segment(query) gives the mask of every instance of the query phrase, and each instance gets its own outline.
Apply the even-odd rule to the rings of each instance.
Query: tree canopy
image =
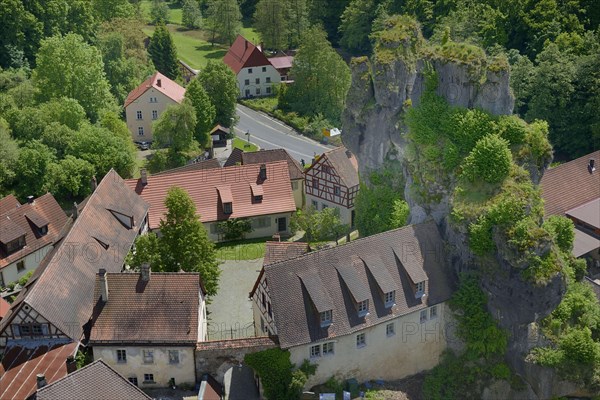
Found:
[[[216,115],[216,111],[208,94],[199,79],[195,79],[187,86],[185,97],[189,100],[195,111],[196,121],[194,137],[199,144],[203,147],[206,147],[209,143],[211,139],[209,133],[212,128],[213,128]]]
[[[156,28],[153,34],[148,48],[148,52],[157,70],[166,76],[171,79],[176,79],[180,74],[177,51],[171,35],[167,28],[164,24],[159,24]]]
[[[214,44],[217,38],[223,43],[231,45],[242,27],[240,9],[237,0],[207,0],[207,7],[205,15],[205,26],[211,34],[211,42]]]
[[[235,112],[239,90],[237,84],[237,79],[234,73],[228,66],[221,62],[217,62],[209,61],[206,67],[201,71],[196,79],[200,82],[214,105],[216,114],[215,118],[215,122],[227,127],[231,126],[231,119],[236,117]]]

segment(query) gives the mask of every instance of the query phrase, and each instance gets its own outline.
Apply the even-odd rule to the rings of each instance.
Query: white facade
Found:
[[[274,94],[274,85],[280,83],[281,83],[281,78],[277,70],[271,65],[262,66],[243,68],[237,73],[238,86],[240,90],[240,98],[266,96]]]
[[[0,270],[0,286],[4,286],[19,279],[30,271],[34,271],[38,266],[42,260],[54,247],[51,243],[31,253],[26,256],[7,265]],[[28,249],[25,248],[19,251],[24,251]]]
[[[143,141],[150,142],[153,140],[152,131],[152,125],[162,114],[167,107],[178,103],[153,87],[150,88],[126,107],[126,120],[131,136],[134,141]]]
[[[195,362],[194,358],[195,346],[184,347],[180,346],[158,346],[148,345],[146,346],[93,346],[93,360],[101,359],[130,381],[136,378],[138,386],[142,388],[163,387],[168,386],[170,379],[174,378],[176,386],[182,384],[195,385]],[[122,354],[116,351],[125,351],[124,361]],[[151,382],[145,378],[152,378]]]
[[[290,233],[290,221],[292,213],[288,212],[289,213],[283,213],[252,217],[248,218],[250,219],[253,230],[245,235],[246,239],[269,237],[277,233],[285,235]],[[217,226],[218,222],[206,222],[208,223],[203,223],[208,233],[210,239],[215,242],[223,240],[217,232]],[[285,227],[285,229],[281,230],[280,228]]]
[[[291,362],[298,366],[306,359],[318,365],[315,375],[310,377],[304,388],[308,388],[326,381],[334,375],[338,380],[355,378],[360,382],[373,379],[392,380],[399,379],[435,367],[439,362],[440,356],[447,347],[446,322],[451,316],[445,302],[425,309],[428,318],[421,323],[421,310],[347,335],[290,348]],[[356,337],[364,333],[364,345],[356,345],[363,341]],[[310,347],[320,346],[318,350]],[[435,307],[434,316],[430,315]],[[394,328],[388,328],[391,323]]]

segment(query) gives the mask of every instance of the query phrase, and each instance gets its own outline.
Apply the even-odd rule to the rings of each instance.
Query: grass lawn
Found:
[[[168,2],[167,4],[170,10],[169,15],[169,23],[175,24],[182,25],[182,9],[180,4]],[[150,11],[152,6],[152,0],[141,0],[140,6],[144,20],[148,23],[152,22],[151,21]]]
[[[221,243],[216,244],[217,259],[226,260],[250,260],[264,257],[265,253],[266,241],[273,239],[270,237],[263,238],[260,238],[244,240],[240,240]]]
[[[238,137],[235,137],[232,142],[233,148],[238,148],[246,152],[253,152],[258,150],[258,146],[252,143],[249,143],[245,140]]]

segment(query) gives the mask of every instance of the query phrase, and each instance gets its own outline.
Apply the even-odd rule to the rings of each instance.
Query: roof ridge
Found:
[[[364,237],[360,237],[352,241],[348,242],[332,247],[321,249],[313,251],[294,257],[288,258],[284,260],[274,262],[264,266],[265,269],[273,267],[285,262],[303,257],[306,257],[311,255],[341,248],[347,245],[353,244],[362,241],[393,232],[399,231],[407,228],[434,223],[434,219],[430,219],[420,223],[412,224],[382,232],[372,235]]]

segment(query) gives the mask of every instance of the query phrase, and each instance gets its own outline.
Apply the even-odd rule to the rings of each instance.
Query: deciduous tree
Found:
[[[207,0],[208,5],[206,13],[206,26],[211,34],[211,43],[215,43],[216,38],[219,37],[220,41],[231,45],[242,27],[241,20],[241,13],[237,0]]]
[[[288,36],[288,22],[286,12],[289,6],[288,2],[277,0],[260,0],[257,5],[254,16],[255,28],[260,35],[261,40],[266,48],[276,50],[282,50],[288,47],[289,43]]]
[[[63,159],[50,165],[47,174],[45,188],[60,200],[69,200],[77,198],[81,199],[88,195],[91,191],[90,182],[95,173],[94,166],[87,161],[68,155]]]
[[[179,153],[187,151],[193,148],[195,143],[194,138],[196,123],[196,111],[188,99],[181,104],[172,105],[167,108],[153,125],[153,135],[156,147],[169,147],[169,150],[174,153]]]
[[[199,79],[194,79],[187,87],[185,96],[191,103],[195,110],[196,120],[195,132],[194,136],[196,140],[202,147],[206,147],[210,140],[209,133],[213,126],[216,114],[215,108],[208,94]]]
[[[239,93],[236,76],[228,66],[221,62],[214,62],[210,61],[200,73],[197,78],[202,84],[215,108],[216,115],[215,122],[227,127],[231,126],[231,118],[235,118],[235,114],[236,104]]]
[[[190,29],[195,29],[201,26],[202,17],[199,5],[197,0],[184,0],[182,8],[182,21],[185,26]]]

